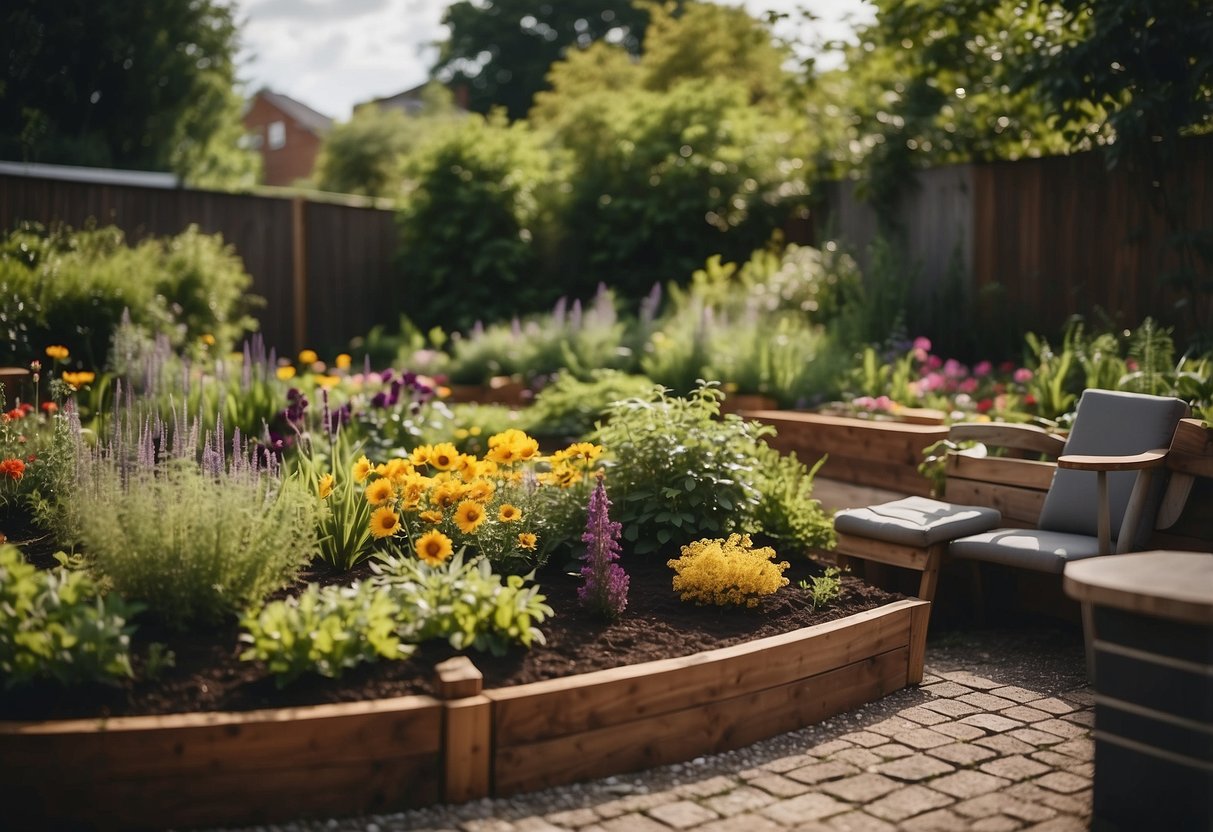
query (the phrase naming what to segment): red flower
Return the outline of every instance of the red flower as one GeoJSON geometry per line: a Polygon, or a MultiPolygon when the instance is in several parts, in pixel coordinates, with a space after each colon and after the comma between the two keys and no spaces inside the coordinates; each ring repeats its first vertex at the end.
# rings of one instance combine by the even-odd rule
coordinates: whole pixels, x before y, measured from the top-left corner
{"type": "Polygon", "coordinates": [[[27,414],[33,411],[34,407],[31,403],[26,402],[19,405],[19,409],[24,413],[22,414],[27,414]]]}
{"type": "Polygon", "coordinates": [[[1037,400],[1033,395],[1027,394],[1024,398],[1025,405],[1029,406],[1033,406],[1037,404],[1037,400]]]}
{"type": "Polygon", "coordinates": [[[48,415],[54,414],[59,409],[57,404],[53,401],[46,401],[41,404],[41,409],[48,415]]]}
{"type": "Polygon", "coordinates": [[[25,416],[25,411],[18,407],[5,413],[4,416],[5,421],[13,421],[21,419],[25,416]]]}
{"type": "Polygon", "coordinates": [[[25,469],[25,463],[20,459],[14,458],[11,458],[0,461],[0,476],[7,477],[15,481],[19,481],[23,477],[25,469]]]}
{"type": "Polygon", "coordinates": [[[979,401],[976,407],[977,413],[985,413],[992,409],[993,405],[993,400],[986,398],[979,401]]]}

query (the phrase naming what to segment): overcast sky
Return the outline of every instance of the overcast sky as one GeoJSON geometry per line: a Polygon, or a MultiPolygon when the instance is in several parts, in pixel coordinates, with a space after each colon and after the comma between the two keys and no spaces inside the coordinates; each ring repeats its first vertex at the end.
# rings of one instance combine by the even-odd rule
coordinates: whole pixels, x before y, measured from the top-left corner
{"type": "MultiPolygon", "coordinates": [[[[376,97],[393,94],[424,82],[437,55],[433,44],[446,38],[441,19],[450,0],[238,0],[238,12],[243,22],[240,76],[250,93],[263,86],[288,95],[335,119],[346,120],[355,104],[376,97]]],[[[862,0],[745,0],[745,5],[756,15],[771,9],[788,12],[804,6],[822,18],[819,31],[829,38],[846,37],[850,30],[845,18],[856,16],[861,22],[872,19],[872,7],[862,0]]]]}

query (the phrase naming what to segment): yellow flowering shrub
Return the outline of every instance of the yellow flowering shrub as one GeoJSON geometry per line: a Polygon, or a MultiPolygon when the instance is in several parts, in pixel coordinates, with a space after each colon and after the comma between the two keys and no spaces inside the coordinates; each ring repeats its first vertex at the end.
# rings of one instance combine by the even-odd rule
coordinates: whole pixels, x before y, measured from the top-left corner
{"type": "Polygon", "coordinates": [[[545,457],[540,454],[537,441],[520,430],[510,429],[489,438],[484,458],[461,453],[450,443],[417,446],[407,455],[377,464],[364,456],[351,467],[350,475],[360,485],[363,500],[373,508],[370,518],[371,534],[378,539],[398,540],[401,549],[432,565],[441,564],[464,546],[496,563],[513,560],[532,563],[550,550],[543,545],[545,532],[549,531],[545,509],[552,505],[545,492],[564,491],[582,483],[603,452],[600,446],[582,442],[545,457]]]}
{"type": "Polygon", "coordinates": [[[771,547],[754,548],[749,535],[732,534],[727,539],[702,539],[683,546],[680,558],[669,560],[666,564],[674,570],[673,587],[683,601],[691,600],[703,604],[756,606],[760,597],[773,593],[790,582],[782,574],[789,566],[787,561],[774,562],[775,552],[771,547]]]}

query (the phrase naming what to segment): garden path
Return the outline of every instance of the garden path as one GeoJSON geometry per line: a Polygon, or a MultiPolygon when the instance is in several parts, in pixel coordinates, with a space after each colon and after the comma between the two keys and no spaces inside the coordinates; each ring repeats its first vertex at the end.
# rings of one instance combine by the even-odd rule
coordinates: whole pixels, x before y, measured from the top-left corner
{"type": "Polygon", "coordinates": [[[743,829],[747,832],[878,832],[882,830],[1039,830],[1086,830],[1090,819],[1093,760],[1091,691],[1086,682],[1081,633],[1075,629],[1031,628],[939,633],[929,642],[924,683],[814,726],[741,749],[677,765],[514,797],[430,808],[389,815],[295,822],[274,829],[391,832],[395,830],[481,832],[721,832],[743,829]]]}

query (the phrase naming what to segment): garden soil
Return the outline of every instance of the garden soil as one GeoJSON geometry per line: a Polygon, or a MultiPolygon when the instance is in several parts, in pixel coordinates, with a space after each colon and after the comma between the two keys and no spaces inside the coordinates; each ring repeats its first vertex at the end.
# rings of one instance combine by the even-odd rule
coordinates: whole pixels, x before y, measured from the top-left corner
{"type": "MultiPolygon", "coordinates": [[[[680,656],[786,632],[868,610],[902,597],[874,588],[853,577],[843,575],[841,596],[822,610],[813,610],[800,581],[822,573],[823,565],[805,556],[789,557],[788,584],[753,608],[704,606],[682,601],[673,590],[665,556],[625,556],[622,562],[631,577],[627,608],[618,620],[606,621],[582,608],[576,599],[581,577],[549,565],[537,579],[555,615],[539,625],[547,641],[529,650],[514,646],[503,657],[472,651],[469,656],[484,675],[484,688],[504,687],[618,666],[680,656]]],[[[151,642],[166,643],[175,655],[174,665],[162,671],[158,680],[69,688],[47,683],[14,691],[0,691],[0,720],[19,720],[248,710],[433,693],[432,667],[456,652],[443,643],[424,644],[409,661],[383,661],[349,670],[339,680],[306,675],[280,690],[260,664],[239,660],[241,649],[236,624],[185,634],[162,630],[150,622],[141,622],[132,643],[141,657],[151,642]]],[[[319,570],[302,576],[299,589],[306,580],[333,583],[352,578],[319,570]]],[[[364,564],[351,577],[365,579],[370,573],[364,564]]],[[[146,668],[139,658],[135,670],[141,679],[146,668]]]]}

